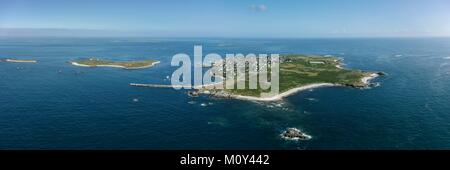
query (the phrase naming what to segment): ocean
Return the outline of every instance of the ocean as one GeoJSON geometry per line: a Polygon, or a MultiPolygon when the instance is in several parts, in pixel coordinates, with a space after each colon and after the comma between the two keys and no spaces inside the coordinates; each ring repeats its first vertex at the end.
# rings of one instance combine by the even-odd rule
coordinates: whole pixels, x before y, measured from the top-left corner
{"type": "Polygon", "coordinates": [[[450,38],[400,38],[296,39],[236,39],[214,38],[46,38],[42,37],[22,38],[0,38],[0,58],[37,59],[38,64],[0,62],[0,149],[284,149],[293,150],[316,149],[450,149],[450,38]],[[213,53],[224,54],[231,53],[332,55],[343,59],[345,67],[364,70],[383,71],[389,75],[372,80],[380,85],[369,89],[359,89],[340,87],[327,87],[300,92],[277,102],[258,102],[211,98],[206,96],[191,99],[184,90],[143,88],[131,87],[129,83],[169,84],[170,80],[165,79],[177,68],[170,65],[171,57],[178,53],[187,53],[192,57],[194,45],[202,45],[204,54],[213,53]],[[68,61],[90,57],[115,60],[131,60],[154,59],[162,62],[151,68],[136,70],[127,70],[115,68],[88,68],[72,66],[68,61]],[[297,127],[313,137],[307,141],[287,141],[280,138],[280,133],[288,127],[297,127]]]}

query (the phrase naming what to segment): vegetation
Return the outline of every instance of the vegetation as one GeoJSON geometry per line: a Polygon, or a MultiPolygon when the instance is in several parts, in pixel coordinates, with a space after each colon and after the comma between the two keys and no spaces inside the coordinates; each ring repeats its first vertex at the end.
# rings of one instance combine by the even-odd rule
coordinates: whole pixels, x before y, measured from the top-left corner
{"type": "Polygon", "coordinates": [[[133,61],[114,61],[104,60],[95,58],[92,58],[83,60],[78,60],[71,62],[80,65],[88,66],[93,67],[100,66],[113,67],[117,67],[129,69],[133,69],[150,67],[157,63],[157,61],[153,60],[133,61]]]}

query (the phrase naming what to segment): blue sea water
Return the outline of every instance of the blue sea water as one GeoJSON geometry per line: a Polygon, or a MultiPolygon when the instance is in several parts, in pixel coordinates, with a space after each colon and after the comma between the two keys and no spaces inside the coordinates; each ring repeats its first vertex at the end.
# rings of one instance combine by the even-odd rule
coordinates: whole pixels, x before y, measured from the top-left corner
{"type": "Polygon", "coordinates": [[[0,149],[450,149],[450,38],[320,39],[243,39],[185,38],[181,39],[171,38],[0,38],[0,58],[37,59],[38,64],[0,62],[0,149]],[[171,57],[178,53],[187,53],[192,56],[194,45],[203,45],[203,53],[264,53],[333,55],[344,59],[345,67],[386,72],[388,76],[375,79],[381,86],[369,89],[356,89],[340,87],[321,88],[302,92],[288,97],[282,102],[263,103],[204,97],[189,98],[184,91],[131,87],[128,83],[147,83],[170,84],[166,78],[177,68],[170,66],[171,57]],[[116,60],[156,59],[162,62],[150,69],[126,70],[114,68],[86,68],[71,66],[68,61],[92,56],[116,60]],[[308,141],[285,141],[278,136],[286,127],[297,127],[314,137],[308,141]]]}

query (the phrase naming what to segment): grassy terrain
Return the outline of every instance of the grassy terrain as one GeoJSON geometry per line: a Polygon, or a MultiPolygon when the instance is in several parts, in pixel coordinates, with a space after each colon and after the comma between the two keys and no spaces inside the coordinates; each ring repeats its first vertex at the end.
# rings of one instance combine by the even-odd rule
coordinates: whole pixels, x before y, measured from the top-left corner
{"type": "Polygon", "coordinates": [[[99,59],[93,58],[89,58],[91,59],[79,60],[73,61],[79,64],[95,67],[96,66],[106,66],[104,65],[111,66],[118,66],[123,67],[128,69],[139,68],[148,67],[154,65],[152,64],[158,61],[153,60],[133,61],[112,61],[99,59]]]}
{"type": "MultiPolygon", "coordinates": [[[[374,72],[363,72],[365,71],[338,68],[337,65],[341,65],[340,60],[333,57],[314,56],[294,55],[286,55],[280,57],[280,93],[290,90],[290,89],[316,83],[330,83],[356,87],[362,87],[367,86],[360,79],[373,73],[374,72]]],[[[246,89],[226,89],[227,92],[234,94],[248,96],[259,96],[263,89],[248,89],[248,78],[246,78],[246,89]]]]}

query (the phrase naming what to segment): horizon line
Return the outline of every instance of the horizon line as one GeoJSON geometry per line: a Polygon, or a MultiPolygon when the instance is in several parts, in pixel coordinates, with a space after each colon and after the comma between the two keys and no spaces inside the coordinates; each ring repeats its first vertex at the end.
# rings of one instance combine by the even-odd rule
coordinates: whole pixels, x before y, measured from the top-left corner
{"type": "Polygon", "coordinates": [[[322,35],[318,34],[314,34],[300,33],[296,36],[283,35],[277,36],[276,35],[266,36],[262,33],[250,35],[219,35],[222,34],[226,34],[221,32],[210,32],[206,33],[201,31],[190,30],[180,31],[176,32],[172,30],[146,30],[142,29],[136,30],[98,29],[76,28],[33,28],[15,27],[17,28],[9,27],[0,27],[0,37],[51,37],[74,38],[99,38],[103,37],[118,38],[139,38],[137,37],[146,38],[232,38],[268,39],[321,39],[350,38],[449,38],[450,35],[437,35],[420,33],[418,34],[398,34],[398,35],[386,33],[385,34],[369,33],[355,33],[352,35],[351,33],[341,34],[331,34],[325,33],[322,35]],[[217,33],[217,36],[213,35],[217,33]]]}

